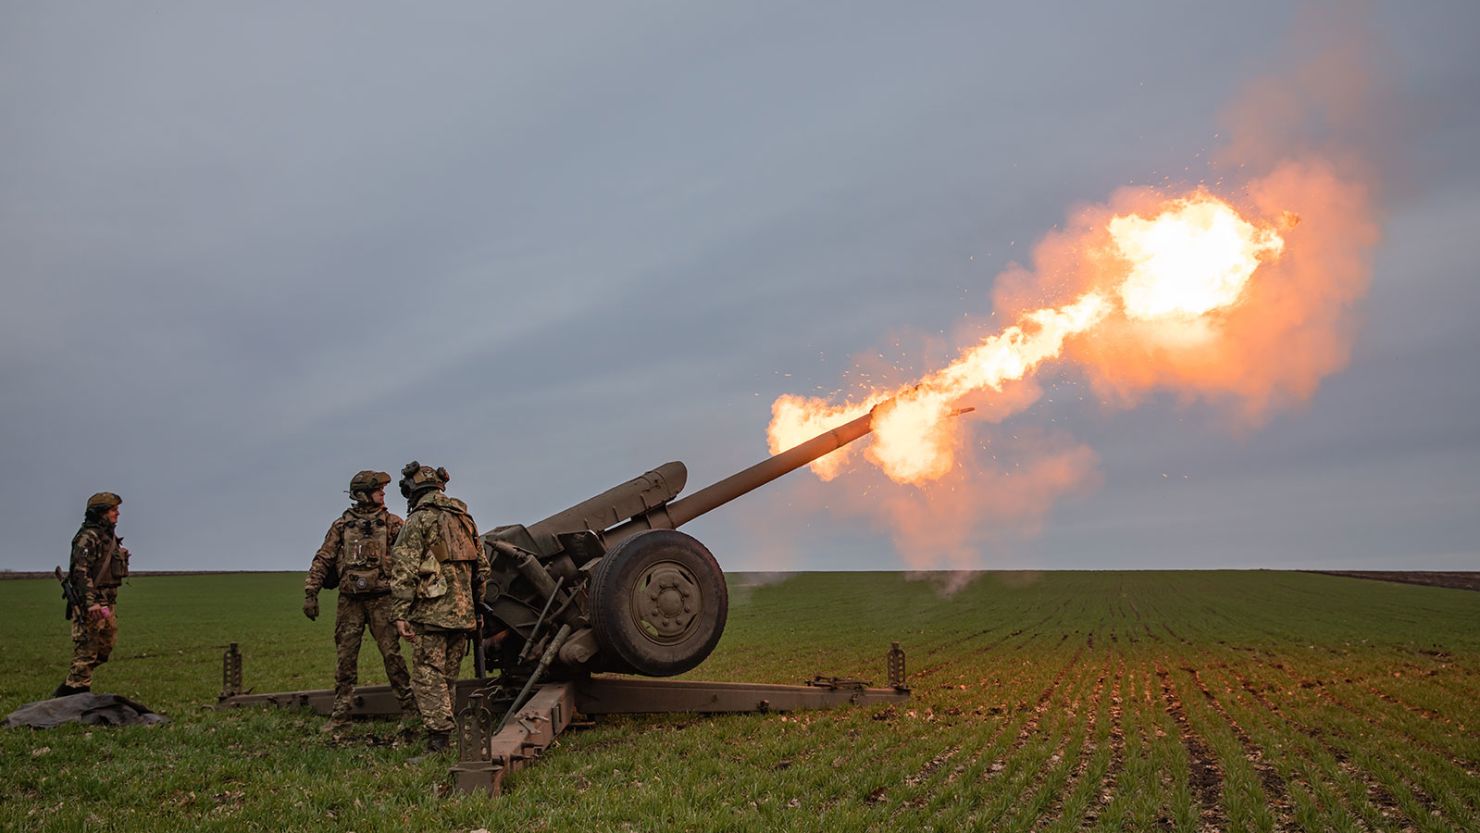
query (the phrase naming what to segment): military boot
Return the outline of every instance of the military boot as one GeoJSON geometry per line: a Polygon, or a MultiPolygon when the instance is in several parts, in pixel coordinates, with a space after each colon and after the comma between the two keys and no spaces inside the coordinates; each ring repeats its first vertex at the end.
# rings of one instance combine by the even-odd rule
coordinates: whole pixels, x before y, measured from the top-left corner
{"type": "Polygon", "coordinates": [[[438,753],[448,748],[450,741],[450,735],[446,732],[429,732],[427,738],[427,747],[429,753],[438,753]]]}
{"type": "Polygon", "coordinates": [[[81,693],[89,693],[91,688],[86,686],[80,687],[75,687],[68,685],[65,681],[57,687],[52,694],[53,698],[63,697],[81,693]]]}

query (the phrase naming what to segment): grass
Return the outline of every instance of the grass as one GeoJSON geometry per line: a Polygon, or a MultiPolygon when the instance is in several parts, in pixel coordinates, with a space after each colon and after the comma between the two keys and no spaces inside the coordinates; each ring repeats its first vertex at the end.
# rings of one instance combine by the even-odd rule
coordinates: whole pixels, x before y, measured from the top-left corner
{"type": "MultiPolygon", "coordinates": [[[[420,747],[396,741],[390,724],[363,723],[341,744],[324,739],[312,714],[271,710],[214,711],[222,649],[234,640],[243,646],[246,684],[260,691],[329,686],[332,672],[332,598],[318,623],[302,619],[296,574],[140,577],[123,589],[116,659],[98,671],[95,689],[128,694],[173,718],[161,727],[0,731],[0,829],[6,830],[618,830],[1016,830],[1456,831],[1480,829],[1480,593],[1299,573],[1256,572],[984,574],[950,597],[893,573],[804,574],[770,585],[733,584],[731,621],[718,651],[690,677],[791,683],[821,673],[882,679],[885,649],[896,639],[907,648],[914,696],[909,705],[778,715],[620,717],[565,735],[538,765],[515,774],[501,799],[442,795],[450,757],[416,760],[420,747]]],[[[44,696],[62,679],[71,647],[53,582],[0,581],[0,711],[44,696]]],[[[362,682],[384,682],[379,660],[368,640],[361,661],[362,682]]]]}

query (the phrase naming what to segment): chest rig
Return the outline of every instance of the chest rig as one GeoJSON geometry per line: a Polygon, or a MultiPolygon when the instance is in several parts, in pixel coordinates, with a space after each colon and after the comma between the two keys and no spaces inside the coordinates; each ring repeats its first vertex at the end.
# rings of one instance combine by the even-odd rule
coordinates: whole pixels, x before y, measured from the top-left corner
{"type": "Polygon", "coordinates": [[[94,587],[118,587],[128,575],[128,552],[120,546],[121,539],[117,538],[111,530],[85,526],[74,539],[74,551],[80,543],[85,550],[89,549],[96,550],[86,568],[94,587]]]}
{"type": "Polygon", "coordinates": [[[390,545],[387,513],[383,511],[369,517],[348,510],[342,517],[344,524],[338,562],[340,580],[339,589],[341,593],[358,594],[379,594],[389,592],[389,555],[390,545]]]}

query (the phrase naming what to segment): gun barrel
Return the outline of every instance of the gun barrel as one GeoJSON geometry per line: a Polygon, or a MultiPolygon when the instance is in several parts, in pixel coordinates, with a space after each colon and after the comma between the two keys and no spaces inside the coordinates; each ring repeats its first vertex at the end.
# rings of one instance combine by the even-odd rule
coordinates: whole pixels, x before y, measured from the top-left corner
{"type": "Polygon", "coordinates": [[[872,411],[847,423],[773,456],[668,505],[668,514],[673,526],[677,527],[820,458],[872,432],[872,411]]]}
{"type": "Polygon", "coordinates": [[[873,411],[769,458],[683,498],[667,503],[663,511],[640,515],[603,533],[602,537],[607,550],[643,531],[656,528],[673,529],[828,454],[870,433],[872,429],[873,411]]]}
{"type": "MultiPolygon", "coordinates": [[[[651,511],[631,515],[630,519],[607,529],[601,536],[604,547],[609,551],[632,536],[651,529],[674,529],[735,499],[789,473],[871,433],[873,429],[873,417],[880,406],[876,406],[870,412],[760,462],[685,497],[662,504],[651,511]]],[[[968,407],[954,410],[948,416],[956,417],[975,409],[968,407]]]]}
{"type": "MultiPolygon", "coordinates": [[[[675,528],[828,454],[871,433],[873,417],[879,406],[875,406],[869,413],[771,457],[685,497],[668,504],[668,517],[675,528]]],[[[949,415],[953,418],[974,411],[974,406],[952,410],[949,415]]]]}

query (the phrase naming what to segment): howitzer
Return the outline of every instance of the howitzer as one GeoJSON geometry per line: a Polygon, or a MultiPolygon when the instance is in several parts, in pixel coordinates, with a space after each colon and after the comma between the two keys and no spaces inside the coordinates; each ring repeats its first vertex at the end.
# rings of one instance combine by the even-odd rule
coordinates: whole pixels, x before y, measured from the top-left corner
{"type": "Polygon", "coordinates": [[[66,601],[66,606],[64,614],[66,619],[81,622],[86,620],[86,606],[83,598],[71,581],[70,576],[63,572],[61,566],[55,566],[54,575],[61,585],[62,597],[66,601]]]}
{"type": "Polygon", "coordinates": [[[871,412],[680,499],[676,499],[687,481],[685,464],[673,461],[531,525],[501,526],[482,536],[493,568],[485,597],[489,666],[512,678],[527,676],[554,646],[555,654],[545,673],[556,679],[574,672],[607,671],[666,677],[690,670],[707,657],[721,637],[729,608],[723,572],[707,547],[676,528],[868,434],[873,429],[871,412]]]}

